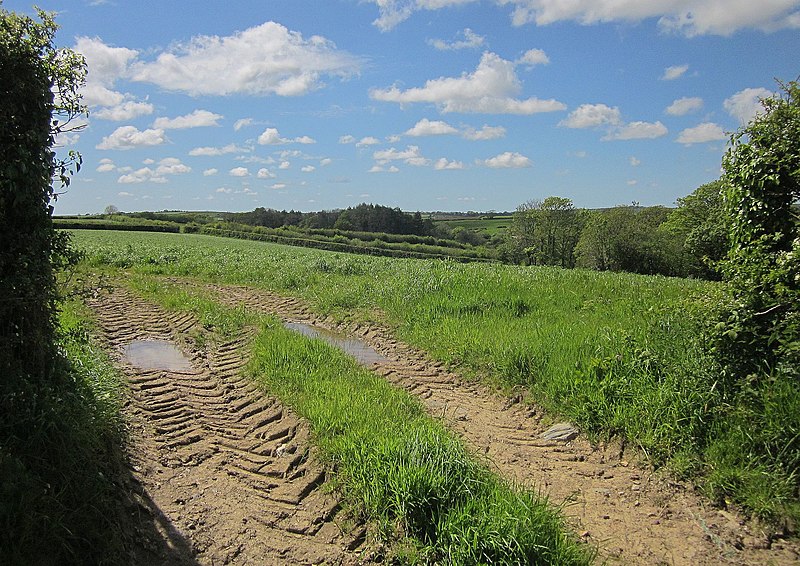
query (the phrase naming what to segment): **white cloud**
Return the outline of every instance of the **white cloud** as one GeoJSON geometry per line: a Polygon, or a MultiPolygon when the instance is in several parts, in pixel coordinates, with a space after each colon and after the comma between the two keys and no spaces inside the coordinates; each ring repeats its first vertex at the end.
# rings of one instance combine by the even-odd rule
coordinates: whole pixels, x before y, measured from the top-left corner
{"type": "Polygon", "coordinates": [[[798,4],[796,0],[762,0],[758,2],[722,0],[653,0],[646,2],[630,0],[496,0],[496,4],[513,6],[512,21],[516,26],[534,22],[538,25],[545,25],[561,21],[574,21],[585,25],[606,22],[623,21],[636,22],[649,18],[658,18],[658,25],[664,30],[691,36],[710,34],[719,35],[729,35],[740,29],[753,28],[768,31],[784,28],[800,28],[797,11],[798,4]]]}
{"type": "Polygon", "coordinates": [[[492,158],[488,159],[483,162],[487,167],[494,168],[526,168],[532,166],[532,162],[528,157],[516,152],[505,152],[492,158]]]}
{"type": "Polygon", "coordinates": [[[233,193],[233,189],[224,187],[221,187],[216,189],[216,192],[219,193],[225,194],[229,194],[233,193]]]}
{"type": "Polygon", "coordinates": [[[166,140],[163,129],[149,129],[142,131],[133,126],[121,126],[108,136],[104,137],[96,147],[98,149],[123,150],[132,149],[136,147],[162,145],[166,140]]]}
{"type": "Polygon", "coordinates": [[[437,170],[455,170],[464,169],[465,167],[463,162],[452,160],[454,161],[449,161],[445,158],[441,158],[435,162],[434,167],[437,170]]]}
{"type": "Polygon", "coordinates": [[[469,140],[476,141],[482,141],[503,138],[506,134],[506,129],[501,126],[492,126],[484,125],[479,131],[472,128],[468,128],[462,133],[462,137],[469,140]]]}
{"type": "Polygon", "coordinates": [[[239,177],[244,177],[249,176],[249,170],[245,167],[237,167],[230,170],[229,173],[230,176],[239,177]]]}
{"type": "Polygon", "coordinates": [[[279,169],[284,170],[288,169],[291,167],[291,163],[288,161],[281,161],[279,165],[279,169]]]}
{"type": "Polygon", "coordinates": [[[654,123],[641,121],[636,121],[623,125],[611,132],[602,139],[607,140],[621,140],[644,139],[654,139],[666,135],[668,132],[667,128],[659,121],[654,123]]]}
{"type": "Polygon", "coordinates": [[[320,160],[320,166],[325,166],[329,165],[334,161],[330,158],[324,158],[320,160]]]}
{"type": "Polygon", "coordinates": [[[128,121],[140,116],[153,114],[154,106],[149,103],[129,100],[113,106],[100,108],[92,112],[92,117],[114,121],[128,121]]]}
{"type": "Polygon", "coordinates": [[[260,168],[257,173],[257,178],[262,179],[267,179],[274,178],[277,176],[268,169],[266,168],[260,168]]]}
{"type": "Polygon", "coordinates": [[[110,172],[116,170],[116,166],[111,159],[105,158],[100,160],[99,165],[96,169],[97,172],[110,172]]]}
{"type": "Polygon", "coordinates": [[[635,156],[631,156],[629,159],[629,162],[631,166],[635,167],[641,164],[641,161],[637,158],[635,156]]]}
{"type": "Polygon", "coordinates": [[[235,122],[233,127],[235,131],[238,131],[245,127],[250,125],[254,122],[252,118],[242,118],[244,119],[240,119],[235,122]]]}
{"type": "Polygon", "coordinates": [[[734,94],[723,102],[723,106],[728,113],[739,121],[742,126],[749,123],[756,115],[764,110],[760,100],[771,97],[775,94],[764,88],[748,88],[734,94]]]}
{"type": "Polygon", "coordinates": [[[638,184],[638,180],[634,179],[630,179],[632,180],[629,180],[625,183],[629,186],[634,186],[638,184]]]}
{"type": "Polygon", "coordinates": [[[219,126],[219,121],[224,116],[204,110],[197,109],[185,116],[180,116],[172,119],[163,117],[157,118],[153,124],[153,128],[170,129],[186,129],[200,127],[215,126],[219,126]]]}
{"type": "Polygon", "coordinates": [[[538,65],[544,65],[550,62],[549,58],[543,50],[539,49],[529,49],[517,62],[517,64],[523,64],[532,67],[538,65]]]}
{"type": "Polygon", "coordinates": [[[203,176],[207,176],[206,177],[215,175],[219,172],[218,169],[214,168],[210,168],[203,171],[203,176]]]}
{"type": "Polygon", "coordinates": [[[229,144],[223,147],[197,147],[189,151],[189,156],[216,156],[233,153],[249,151],[248,149],[237,146],[234,144],[229,144]]]}
{"type": "Polygon", "coordinates": [[[573,111],[563,120],[558,124],[561,126],[580,129],[611,125],[617,125],[621,123],[621,116],[618,107],[610,107],[604,104],[583,104],[573,111]]]}
{"type": "Polygon", "coordinates": [[[667,67],[664,71],[663,75],[661,76],[661,80],[674,80],[680,78],[688,71],[689,65],[685,64],[681,65],[667,67]]]}
{"type": "Polygon", "coordinates": [[[314,139],[308,136],[302,136],[292,139],[281,137],[278,130],[275,128],[268,128],[259,136],[257,141],[261,145],[280,145],[290,143],[313,144],[317,142],[314,139]]]}
{"type": "Polygon", "coordinates": [[[160,161],[158,166],[155,171],[157,175],[172,175],[183,174],[191,172],[191,167],[184,164],[177,158],[165,158],[160,161]]]}
{"type": "Polygon", "coordinates": [[[146,182],[161,183],[166,183],[167,179],[162,175],[158,174],[149,167],[144,167],[130,173],[123,175],[118,178],[117,182],[121,184],[138,184],[146,182]]]}
{"type": "Polygon", "coordinates": [[[360,148],[362,147],[366,147],[380,144],[382,142],[376,138],[371,136],[367,136],[358,141],[355,145],[360,148]]]}
{"type": "Polygon", "coordinates": [[[301,169],[302,172],[312,172],[317,168],[311,165],[305,165],[307,166],[303,166],[301,169]]]}
{"type": "Polygon", "coordinates": [[[405,135],[415,137],[439,135],[457,134],[458,130],[452,126],[443,121],[431,121],[424,117],[411,128],[405,132],[405,135]]]}
{"type": "Polygon", "coordinates": [[[703,99],[698,97],[682,97],[684,98],[677,99],[669,106],[664,110],[667,114],[675,116],[682,116],[698,110],[703,107],[703,99]]]}
{"type": "Polygon", "coordinates": [[[400,169],[393,165],[388,167],[388,168],[377,164],[368,170],[369,173],[377,173],[381,172],[392,173],[399,173],[400,169]]]}
{"type": "Polygon", "coordinates": [[[131,67],[131,76],[133,80],[153,83],[167,90],[184,92],[194,96],[203,95],[228,95],[232,94],[297,96],[322,87],[322,76],[350,77],[358,72],[361,63],[356,57],[338,50],[332,42],[320,36],[312,36],[306,39],[298,32],[294,32],[275,22],[267,22],[226,37],[212,36],[195,36],[188,43],[174,46],[162,53],[152,62],[136,62],[131,67]]]}
{"type": "Polygon", "coordinates": [[[339,138],[339,143],[342,144],[349,144],[353,143],[357,140],[354,136],[350,135],[344,135],[339,138]]]}
{"type": "Polygon", "coordinates": [[[428,43],[438,50],[456,50],[481,47],[485,42],[485,37],[477,34],[469,28],[465,28],[459,35],[464,38],[449,42],[439,39],[429,40],[428,43]]]}
{"type": "Polygon", "coordinates": [[[553,99],[543,100],[533,97],[522,100],[513,97],[521,92],[521,84],[514,70],[514,64],[493,53],[485,52],[475,72],[455,77],[443,77],[426,81],[425,86],[401,91],[396,85],[384,90],[374,89],[370,90],[370,97],[376,100],[403,104],[419,102],[436,104],[442,112],[520,114],[525,115],[562,110],[566,108],[564,104],[553,99]]]}
{"type": "Polygon", "coordinates": [[[272,185],[271,188],[277,190],[285,189],[288,186],[284,183],[276,183],[272,185]]]}
{"type": "Polygon", "coordinates": [[[378,164],[385,165],[391,161],[402,161],[408,164],[416,166],[425,166],[431,162],[421,155],[419,147],[414,145],[410,145],[404,150],[398,150],[393,147],[389,149],[377,151],[373,153],[373,157],[378,164]]]}
{"type": "Polygon", "coordinates": [[[727,138],[726,134],[720,126],[714,123],[710,123],[706,122],[694,127],[683,130],[679,135],[676,141],[683,144],[689,145],[697,143],[703,143],[713,141],[719,141],[727,138]]]}
{"type": "Polygon", "coordinates": [[[126,198],[134,197],[135,195],[129,192],[123,191],[121,191],[116,194],[121,197],[126,198]]]}

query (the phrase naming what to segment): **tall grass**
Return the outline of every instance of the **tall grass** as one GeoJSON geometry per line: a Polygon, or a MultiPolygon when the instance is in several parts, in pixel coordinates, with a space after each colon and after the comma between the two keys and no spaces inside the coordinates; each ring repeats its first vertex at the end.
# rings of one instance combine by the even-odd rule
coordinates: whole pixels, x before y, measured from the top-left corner
{"type": "Polygon", "coordinates": [[[101,270],[110,265],[152,274],[192,276],[207,280],[251,285],[304,298],[319,312],[343,319],[378,322],[392,328],[400,338],[464,372],[504,388],[521,387],[554,414],[572,419],[585,431],[598,436],[618,435],[639,446],[656,465],[667,464],[678,473],[701,484],[717,502],[734,502],[765,518],[800,517],[797,507],[800,478],[796,472],[800,451],[800,411],[791,412],[800,401],[800,392],[790,384],[777,383],[768,390],[751,391],[746,387],[732,391],[719,383],[720,373],[704,337],[723,288],[718,284],[693,280],[574,270],[364,257],[177,235],[77,233],[75,241],[87,250],[90,264],[101,270]]]}
{"type": "Polygon", "coordinates": [[[121,461],[121,446],[124,435],[120,412],[122,389],[120,376],[103,353],[90,342],[84,314],[76,302],[67,302],[61,313],[60,346],[63,357],[53,375],[48,376],[46,387],[15,391],[15,398],[0,400],[4,410],[13,411],[17,420],[8,428],[2,427],[0,435],[0,562],[7,564],[93,564],[114,563],[123,559],[122,544],[127,535],[119,529],[119,496],[115,482],[121,461]]]}

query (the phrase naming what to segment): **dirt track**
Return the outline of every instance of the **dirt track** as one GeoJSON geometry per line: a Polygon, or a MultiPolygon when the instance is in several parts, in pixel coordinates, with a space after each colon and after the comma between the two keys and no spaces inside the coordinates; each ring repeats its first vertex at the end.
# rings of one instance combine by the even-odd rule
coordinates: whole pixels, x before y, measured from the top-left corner
{"type": "MultiPolygon", "coordinates": [[[[308,459],[307,429],[292,413],[238,377],[246,336],[237,341],[192,355],[196,373],[142,372],[126,366],[134,396],[130,411],[136,424],[135,477],[157,508],[175,527],[198,563],[267,564],[354,563],[363,532],[343,534],[335,524],[338,506],[321,488],[322,472],[308,459]]],[[[540,437],[549,424],[530,406],[497,396],[478,385],[467,383],[378,328],[339,328],[357,336],[391,360],[373,369],[421,398],[431,414],[444,420],[492,463],[500,474],[548,494],[554,503],[566,502],[564,512],[582,539],[599,549],[599,560],[623,564],[796,564],[800,558],[796,541],[772,540],[734,515],[706,507],[698,496],[639,465],[620,446],[592,447],[582,436],[569,442],[547,441],[540,437]]],[[[129,341],[142,338],[163,338],[179,342],[196,324],[190,316],[170,314],[121,290],[92,302],[111,346],[118,350],[129,341]]],[[[198,287],[224,303],[276,315],[285,320],[333,328],[331,321],[316,317],[300,301],[244,287],[205,285],[198,287]]]]}
{"type": "Polygon", "coordinates": [[[308,427],[288,410],[238,375],[245,362],[242,350],[248,337],[190,352],[185,338],[197,325],[190,315],[169,313],[119,288],[91,302],[111,351],[115,352],[130,384],[131,400],[125,413],[133,428],[131,441],[132,481],[142,526],[138,544],[131,548],[131,564],[354,564],[364,530],[341,533],[338,501],[324,490],[324,471],[309,457],[308,427]],[[191,357],[193,370],[181,372],[136,369],[124,361],[120,352],[127,343],[143,339],[167,340],[180,344],[191,357]]]}

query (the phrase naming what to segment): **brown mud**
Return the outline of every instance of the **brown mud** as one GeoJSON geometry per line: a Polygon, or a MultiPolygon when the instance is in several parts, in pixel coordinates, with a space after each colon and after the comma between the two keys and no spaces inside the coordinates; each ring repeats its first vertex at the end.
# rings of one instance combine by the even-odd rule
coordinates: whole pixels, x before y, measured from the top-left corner
{"type": "Polygon", "coordinates": [[[127,377],[130,393],[124,412],[130,427],[129,457],[130,469],[121,481],[131,494],[127,512],[132,531],[127,551],[130,564],[360,564],[365,530],[347,519],[335,496],[326,487],[324,470],[313,458],[307,425],[284,406],[241,376],[250,335],[246,334],[226,343],[205,345],[203,349],[194,349],[188,336],[201,330],[192,315],[168,312],[118,287],[88,301],[98,320],[102,338],[127,377]],[[125,346],[141,340],[173,343],[183,351],[190,364],[171,369],[139,369],[126,361],[125,346]]]}

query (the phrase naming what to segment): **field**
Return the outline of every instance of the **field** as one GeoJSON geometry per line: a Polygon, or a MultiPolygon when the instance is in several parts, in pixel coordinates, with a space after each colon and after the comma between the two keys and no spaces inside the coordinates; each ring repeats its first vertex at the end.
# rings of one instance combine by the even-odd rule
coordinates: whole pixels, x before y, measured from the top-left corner
{"type": "MultiPolygon", "coordinates": [[[[185,311],[188,323],[168,323],[170,336],[211,357],[218,343],[234,340],[253,380],[306,420],[320,458],[358,525],[365,520],[380,541],[406,541],[393,548],[397,556],[454,563],[585,562],[592,551],[627,562],[652,563],[670,556],[686,563],[754,563],[791,557],[791,545],[766,551],[757,532],[743,530],[735,516],[721,520],[688,490],[675,490],[674,478],[691,477],[705,482],[709,494],[720,488],[702,471],[719,463],[709,460],[712,426],[719,421],[720,401],[702,342],[702,327],[718,287],[699,281],[557,269],[366,257],[193,235],[75,231],[75,243],[87,253],[80,276],[95,284],[104,277],[119,291],[95,306],[99,314],[143,300],[169,322],[185,311]],[[331,348],[281,329],[278,319],[306,319],[362,335],[392,361],[384,368],[361,369],[331,348]],[[561,418],[570,420],[583,434],[568,444],[539,440],[539,433],[561,418]],[[564,531],[557,513],[546,511],[536,491],[548,493],[556,504],[575,499],[583,509],[563,508],[574,531],[564,531]],[[527,524],[526,531],[548,533],[543,540],[527,540],[513,525],[527,524]],[[650,469],[652,464],[668,471],[672,484],[650,469]]],[[[724,492],[748,509],[747,493],[742,487],[724,492]]],[[[780,515],[780,485],[771,487],[771,504],[780,515]]],[[[766,515],[770,510],[751,501],[749,509],[766,515]]]]}

